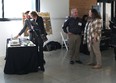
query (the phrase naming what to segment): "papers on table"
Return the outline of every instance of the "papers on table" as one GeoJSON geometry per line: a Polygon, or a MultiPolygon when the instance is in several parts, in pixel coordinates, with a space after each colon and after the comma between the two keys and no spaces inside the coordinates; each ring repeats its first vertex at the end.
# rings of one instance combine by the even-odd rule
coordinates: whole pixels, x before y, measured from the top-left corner
{"type": "Polygon", "coordinates": [[[19,38],[21,39],[17,38],[19,39],[13,39],[9,40],[8,45],[8,47],[18,47],[31,46],[35,46],[35,44],[31,41],[28,39],[22,38],[24,39],[19,38]]]}

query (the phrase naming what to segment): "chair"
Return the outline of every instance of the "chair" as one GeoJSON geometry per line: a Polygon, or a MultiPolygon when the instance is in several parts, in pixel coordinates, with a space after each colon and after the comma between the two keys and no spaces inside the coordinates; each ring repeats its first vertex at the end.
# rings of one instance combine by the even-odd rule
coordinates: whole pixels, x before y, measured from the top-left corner
{"type": "Polygon", "coordinates": [[[68,47],[67,40],[67,36],[64,34],[66,33],[60,32],[60,34],[62,38],[62,47],[66,46],[65,47],[68,52],[68,47]]]}

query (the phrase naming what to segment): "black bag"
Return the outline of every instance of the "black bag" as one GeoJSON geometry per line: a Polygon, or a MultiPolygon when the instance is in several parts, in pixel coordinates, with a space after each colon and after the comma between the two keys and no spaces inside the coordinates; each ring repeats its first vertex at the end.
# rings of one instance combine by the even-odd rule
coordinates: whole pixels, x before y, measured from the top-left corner
{"type": "Polygon", "coordinates": [[[61,44],[59,42],[53,41],[49,41],[51,42],[46,43],[46,45],[44,45],[43,50],[46,51],[50,51],[54,50],[61,49],[61,44]]]}

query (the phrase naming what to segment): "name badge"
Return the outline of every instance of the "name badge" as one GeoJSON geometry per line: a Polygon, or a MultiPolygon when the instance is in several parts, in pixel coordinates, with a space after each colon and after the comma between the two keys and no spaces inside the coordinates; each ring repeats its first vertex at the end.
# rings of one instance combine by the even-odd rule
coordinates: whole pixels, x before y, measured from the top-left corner
{"type": "Polygon", "coordinates": [[[78,25],[81,26],[82,26],[82,23],[79,22],[78,25]]]}

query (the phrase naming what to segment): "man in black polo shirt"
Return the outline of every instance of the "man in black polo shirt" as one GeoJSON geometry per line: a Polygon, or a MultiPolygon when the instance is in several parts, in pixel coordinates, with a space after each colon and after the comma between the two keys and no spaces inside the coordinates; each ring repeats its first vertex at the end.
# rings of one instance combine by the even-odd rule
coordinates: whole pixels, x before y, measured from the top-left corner
{"type": "Polygon", "coordinates": [[[66,20],[62,28],[64,32],[68,35],[68,43],[69,49],[68,53],[70,57],[70,64],[74,64],[75,62],[81,64],[83,63],[80,61],[79,52],[79,50],[81,42],[81,36],[83,28],[82,27],[82,21],[78,16],[78,10],[75,8],[71,10],[71,15],[67,20],[67,22],[66,20]]]}

